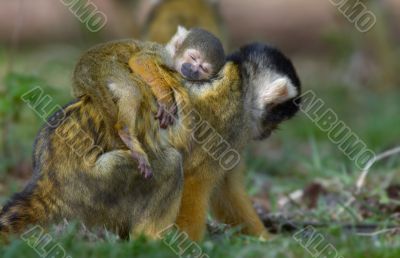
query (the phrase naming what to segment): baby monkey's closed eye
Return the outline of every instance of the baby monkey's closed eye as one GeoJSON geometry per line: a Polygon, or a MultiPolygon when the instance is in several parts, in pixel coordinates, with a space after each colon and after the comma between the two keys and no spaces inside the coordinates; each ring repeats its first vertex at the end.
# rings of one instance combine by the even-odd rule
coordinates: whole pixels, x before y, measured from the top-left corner
{"type": "Polygon", "coordinates": [[[183,28],[179,28],[177,35],[173,40],[173,44],[171,43],[175,48],[172,54],[174,58],[174,64],[175,68],[185,79],[199,81],[208,80],[217,74],[224,64],[225,62],[225,55],[223,47],[220,41],[212,34],[204,30],[196,28],[186,32],[183,28]]]}

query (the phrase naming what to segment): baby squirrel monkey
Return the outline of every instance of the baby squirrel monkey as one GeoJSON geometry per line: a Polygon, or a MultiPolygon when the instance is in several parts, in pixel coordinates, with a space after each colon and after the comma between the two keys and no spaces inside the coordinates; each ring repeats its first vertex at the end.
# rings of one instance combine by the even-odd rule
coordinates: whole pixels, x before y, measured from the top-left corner
{"type": "MultiPolygon", "coordinates": [[[[163,56],[165,60],[162,60],[164,65],[168,68],[176,71],[181,74],[184,79],[191,81],[204,81],[209,80],[217,74],[225,63],[225,54],[222,44],[219,39],[209,32],[199,28],[194,28],[189,31],[180,25],[177,32],[166,46],[165,49],[167,54],[163,56]]],[[[142,51],[132,57],[129,61],[129,65],[133,72],[146,82],[151,87],[153,92],[157,99],[159,106],[157,117],[160,121],[160,127],[163,128],[173,124],[174,116],[176,113],[176,104],[173,98],[173,87],[176,82],[170,73],[166,72],[164,67],[157,62],[155,58],[146,51],[142,51]]]]}
{"type": "MultiPolygon", "coordinates": [[[[177,112],[177,106],[174,99],[174,90],[178,90],[183,87],[181,82],[182,78],[194,81],[202,81],[210,79],[217,74],[225,63],[225,54],[221,42],[212,34],[202,29],[197,28],[189,30],[179,26],[177,33],[166,46],[148,42],[137,44],[136,48],[128,53],[121,54],[121,49],[111,49],[109,53],[105,53],[101,56],[96,56],[90,51],[82,57],[76,68],[74,89],[77,97],[81,95],[90,95],[95,101],[106,102],[97,104],[104,109],[103,115],[111,117],[118,117],[114,124],[119,136],[132,153],[132,157],[138,161],[139,171],[147,178],[152,177],[152,171],[143,143],[139,138],[138,127],[142,118],[136,113],[141,102],[140,92],[135,91],[135,81],[144,81],[150,88],[158,104],[158,109],[156,117],[160,122],[160,127],[164,129],[173,124],[174,117],[177,112]],[[114,106],[116,101],[117,110],[113,113],[106,113],[114,106]],[[129,60],[122,58],[127,55],[131,56],[129,60]],[[180,78],[174,70],[183,76],[180,78]],[[106,100],[111,98],[112,102],[106,100]]],[[[152,146],[144,146],[151,149],[152,146]]]]}
{"type": "MultiPolygon", "coordinates": [[[[181,74],[184,79],[191,81],[206,81],[217,75],[225,63],[225,53],[222,44],[219,39],[209,32],[199,28],[195,28],[188,30],[179,25],[177,32],[165,47],[166,54],[162,55],[161,65],[153,55],[152,51],[142,51],[132,56],[129,61],[129,65],[135,75],[140,77],[144,81],[151,87],[152,91],[158,102],[158,111],[156,117],[160,122],[160,127],[164,129],[173,124],[177,109],[174,97],[173,88],[181,84],[169,70],[174,70],[181,74]]],[[[132,142],[133,133],[131,128],[117,128],[120,136],[123,141],[129,148],[134,156],[141,160],[146,160],[145,164],[139,162],[139,168],[146,178],[152,175],[152,171],[146,155],[142,153],[144,159],[136,154],[139,153],[132,142]],[[130,134],[125,132],[130,130],[130,134]]],[[[124,105],[122,108],[129,108],[124,105]]]]}

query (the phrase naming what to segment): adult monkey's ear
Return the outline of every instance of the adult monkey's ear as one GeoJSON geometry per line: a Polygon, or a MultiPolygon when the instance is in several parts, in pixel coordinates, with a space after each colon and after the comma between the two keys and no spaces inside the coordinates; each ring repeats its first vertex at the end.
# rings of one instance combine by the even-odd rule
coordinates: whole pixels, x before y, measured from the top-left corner
{"type": "Polygon", "coordinates": [[[186,28],[182,26],[178,26],[177,31],[170,41],[167,43],[166,48],[166,49],[171,56],[175,56],[177,49],[179,49],[182,44],[186,38],[189,33],[189,32],[186,28]]]}
{"type": "Polygon", "coordinates": [[[298,92],[298,91],[295,86],[291,83],[289,79],[285,77],[281,77],[270,83],[264,87],[262,87],[263,91],[262,93],[261,91],[261,97],[260,101],[261,101],[263,105],[276,104],[280,104],[284,102],[297,96],[298,92]]]}

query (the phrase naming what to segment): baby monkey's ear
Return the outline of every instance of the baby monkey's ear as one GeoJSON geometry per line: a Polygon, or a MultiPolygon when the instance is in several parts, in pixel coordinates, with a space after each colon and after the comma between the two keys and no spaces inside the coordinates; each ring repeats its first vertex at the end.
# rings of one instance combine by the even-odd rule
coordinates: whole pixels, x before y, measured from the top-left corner
{"type": "Polygon", "coordinates": [[[171,56],[175,56],[176,52],[180,47],[186,38],[189,33],[189,32],[186,28],[182,26],[178,26],[177,31],[175,34],[166,46],[167,51],[168,51],[171,56]]]}
{"type": "Polygon", "coordinates": [[[280,104],[284,102],[297,96],[298,92],[295,86],[291,83],[289,79],[285,77],[282,77],[277,79],[264,88],[264,90],[261,94],[261,98],[260,101],[265,105],[276,104],[274,105],[280,104]]]}

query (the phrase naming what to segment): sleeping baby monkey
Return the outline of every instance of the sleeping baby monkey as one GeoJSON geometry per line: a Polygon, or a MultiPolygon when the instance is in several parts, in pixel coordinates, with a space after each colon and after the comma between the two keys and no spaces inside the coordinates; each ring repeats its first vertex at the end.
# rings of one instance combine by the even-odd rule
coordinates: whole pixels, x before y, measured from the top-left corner
{"type": "Polygon", "coordinates": [[[151,50],[138,52],[137,54],[133,55],[129,62],[129,65],[135,75],[139,76],[151,87],[153,92],[157,99],[159,106],[157,117],[160,121],[161,128],[165,128],[169,125],[173,123],[173,115],[176,111],[176,107],[173,97],[173,89],[177,84],[182,85],[178,80],[178,83],[170,73],[170,70],[174,70],[180,74],[184,79],[191,81],[206,81],[212,79],[220,70],[225,62],[225,55],[223,47],[219,39],[209,32],[202,29],[196,28],[189,30],[189,31],[179,25],[177,32],[166,46],[161,65],[157,62],[151,50]]]}
{"type": "MultiPolygon", "coordinates": [[[[188,30],[179,26],[177,32],[166,46],[155,43],[147,42],[136,42],[132,44],[120,42],[115,43],[111,42],[94,48],[82,56],[76,68],[74,76],[74,93],[77,98],[85,95],[91,97],[100,109],[108,124],[112,124],[127,147],[131,150],[132,155],[138,162],[139,170],[147,179],[153,175],[146,151],[157,144],[149,144],[149,133],[146,134],[147,144],[142,137],[137,131],[143,122],[138,110],[145,109],[147,104],[135,86],[140,85],[143,81],[150,88],[158,105],[156,117],[159,121],[157,128],[148,128],[148,130],[159,130],[159,126],[164,129],[173,124],[178,109],[174,96],[174,91],[178,91],[183,88],[182,80],[204,82],[213,78],[218,73],[225,63],[225,54],[221,42],[212,34],[202,29],[196,28],[188,30]]],[[[151,112],[151,108],[147,108],[147,112],[151,112]]],[[[185,142],[186,148],[190,142],[185,142]]]]}
{"type": "MultiPolygon", "coordinates": [[[[196,81],[207,81],[216,75],[225,63],[225,55],[223,47],[220,41],[212,34],[202,29],[196,28],[189,30],[179,26],[177,33],[165,47],[164,59],[159,63],[153,54],[152,56],[152,51],[140,51],[129,60],[129,65],[135,75],[144,80],[151,89],[158,102],[158,111],[156,117],[160,122],[160,127],[164,129],[173,124],[177,108],[174,98],[174,88],[183,85],[171,71],[174,70],[180,74],[185,80],[196,81]]],[[[146,154],[137,157],[138,150],[132,144],[132,128],[120,127],[119,132],[121,138],[127,146],[131,149],[132,153],[139,161],[139,168],[146,177],[152,176],[152,172],[148,161],[142,162],[143,156],[147,161],[146,154]]]]}

